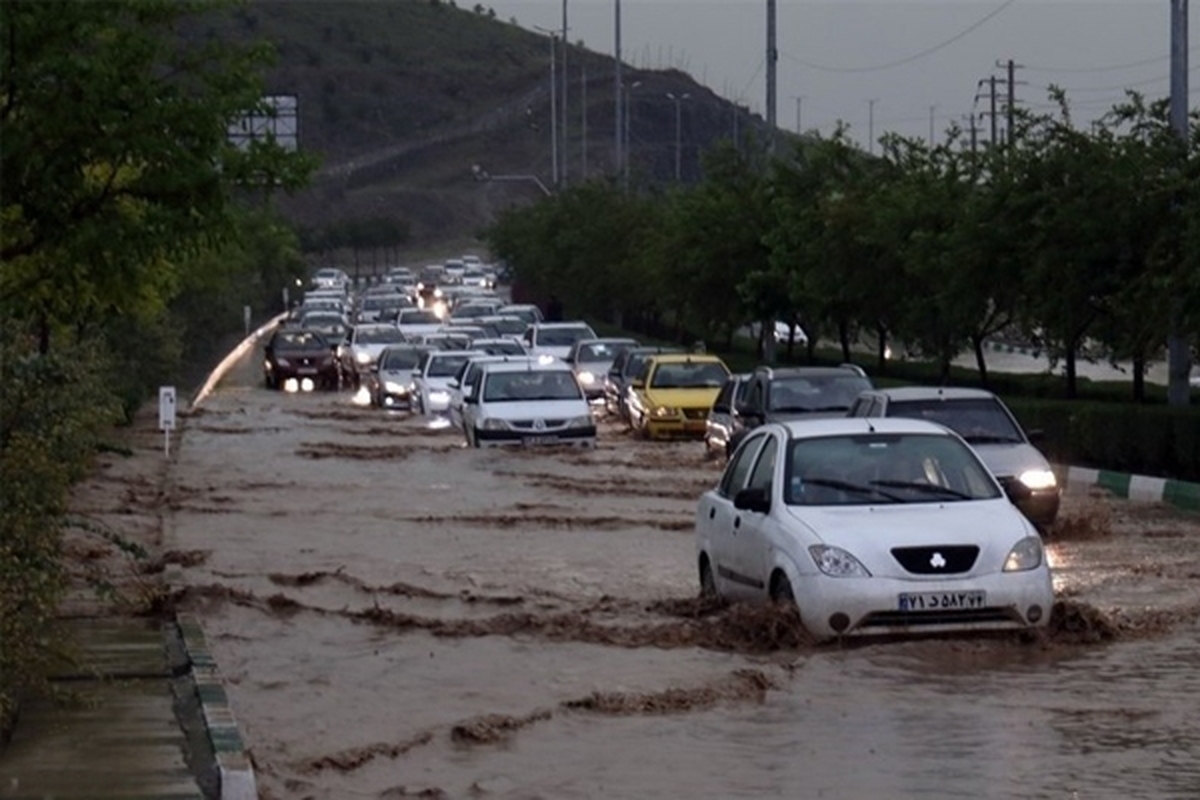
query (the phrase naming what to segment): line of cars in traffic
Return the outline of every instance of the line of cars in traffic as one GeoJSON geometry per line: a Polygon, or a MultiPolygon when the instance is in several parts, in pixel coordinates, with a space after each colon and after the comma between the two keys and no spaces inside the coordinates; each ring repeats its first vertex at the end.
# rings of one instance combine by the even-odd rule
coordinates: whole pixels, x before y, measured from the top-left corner
{"type": "Polygon", "coordinates": [[[641,344],[632,338],[601,338],[584,321],[546,322],[535,307],[510,307],[483,286],[466,292],[422,274],[410,299],[391,319],[349,322],[340,349],[325,342],[332,359],[318,354],[323,333],[309,325],[334,310],[317,306],[277,332],[265,369],[268,385],[279,386],[283,344],[313,352],[295,359],[295,377],[358,388],[373,406],[445,418],[470,447],[505,445],[595,445],[598,415],[620,420],[639,438],[697,440],[709,454],[727,459],[720,481],[699,499],[695,515],[696,573],[702,594],[730,599],[794,603],[806,629],[818,639],[868,635],[1036,629],[1047,624],[1054,597],[1041,533],[1058,512],[1059,490],[1052,470],[1000,398],[981,390],[917,387],[878,389],[859,366],[766,368],[734,374],[717,355],[641,344]]]}

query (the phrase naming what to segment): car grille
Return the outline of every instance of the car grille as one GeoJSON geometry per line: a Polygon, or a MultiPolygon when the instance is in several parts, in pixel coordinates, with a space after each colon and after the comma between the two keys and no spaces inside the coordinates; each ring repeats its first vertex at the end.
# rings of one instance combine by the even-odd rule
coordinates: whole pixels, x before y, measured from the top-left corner
{"type": "Polygon", "coordinates": [[[990,608],[925,611],[880,611],[869,614],[855,627],[859,629],[872,627],[892,628],[929,626],[942,626],[993,623],[1023,623],[1015,609],[991,607],[990,608]]]}
{"type": "Polygon", "coordinates": [[[905,570],[913,574],[926,575],[948,575],[964,573],[971,570],[979,554],[979,547],[972,545],[949,545],[947,546],[932,546],[893,548],[891,553],[905,570]]]}
{"type": "MultiPolygon", "coordinates": [[[[535,420],[515,420],[510,422],[511,427],[515,429],[528,430],[534,429],[535,420]]],[[[565,425],[568,420],[562,419],[546,419],[542,420],[545,429],[553,429],[561,427],[565,425]]]]}
{"type": "Polygon", "coordinates": [[[688,408],[684,410],[684,414],[687,419],[700,420],[706,419],[708,414],[708,409],[704,408],[688,408]]]}

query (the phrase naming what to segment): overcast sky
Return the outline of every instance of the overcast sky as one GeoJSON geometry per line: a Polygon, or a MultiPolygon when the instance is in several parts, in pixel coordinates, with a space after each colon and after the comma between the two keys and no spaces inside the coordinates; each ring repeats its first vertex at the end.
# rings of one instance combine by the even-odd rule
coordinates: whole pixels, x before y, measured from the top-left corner
{"type": "MultiPolygon", "coordinates": [[[[796,129],[798,112],[802,127],[829,135],[840,118],[851,126],[852,135],[866,149],[872,118],[875,138],[890,130],[911,137],[929,138],[931,108],[937,140],[952,122],[967,128],[966,115],[990,110],[990,77],[995,75],[1002,94],[1006,73],[996,63],[1015,60],[1017,105],[1047,111],[1047,87],[1053,84],[1066,89],[1076,119],[1083,125],[1121,100],[1126,86],[1152,98],[1169,96],[1170,42],[1170,0],[777,0],[777,121],[780,127],[796,129]]],[[[766,0],[621,0],[623,61],[638,68],[680,68],[717,93],[765,115],[766,0]]],[[[567,0],[570,40],[611,56],[614,42],[614,0],[567,0]]],[[[482,3],[504,20],[515,19],[523,27],[562,28],[562,0],[493,0],[482,3]]],[[[1200,7],[1190,13],[1189,106],[1200,105],[1200,7]]],[[[978,120],[984,140],[989,135],[989,116],[978,120]]]]}

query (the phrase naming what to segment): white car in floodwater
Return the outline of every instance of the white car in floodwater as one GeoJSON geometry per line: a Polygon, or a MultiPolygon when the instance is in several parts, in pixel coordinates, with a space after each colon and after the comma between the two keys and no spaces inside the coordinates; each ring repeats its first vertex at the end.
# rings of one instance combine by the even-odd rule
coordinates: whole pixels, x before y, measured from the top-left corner
{"type": "Polygon", "coordinates": [[[1038,531],[1014,505],[980,458],[957,434],[930,422],[896,418],[841,418],[766,424],[749,433],[731,458],[718,486],[701,496],[694,522],[701,593],[737,600],[795,602],[805,628],[818,640],[855,636],[1031,629],[1048,625],[1054,600],[1050,571],[1038,531]]]}

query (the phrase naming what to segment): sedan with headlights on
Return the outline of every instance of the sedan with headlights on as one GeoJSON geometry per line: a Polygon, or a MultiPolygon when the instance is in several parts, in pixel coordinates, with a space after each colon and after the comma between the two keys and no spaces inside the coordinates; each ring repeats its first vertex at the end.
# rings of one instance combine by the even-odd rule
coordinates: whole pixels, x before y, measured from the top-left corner
{"type": "Polygon", "coordinates": [[[564,360],[571,366],[590,403],[603,403],[605,395],[605,379],[617,356],[623,349],[637,347],[640,343],[634,338],[599,338],[590,340],[581,340],[574,343],[564,360]]]}
{"type": "Polygon", "coordinates": [[[741,600],[795,603],[805,628],[818,640],[856,636],[1035,629],[1047,625],[1054,600],[1050,571],[1037,528],[1016,508],[974,450],[955,433],[934,423],[900,418],[839,418],[769,423],[751,431],[732,456],[718,486],[701,496],[695,519],[698,575],[702,594],[741,600]]]}

